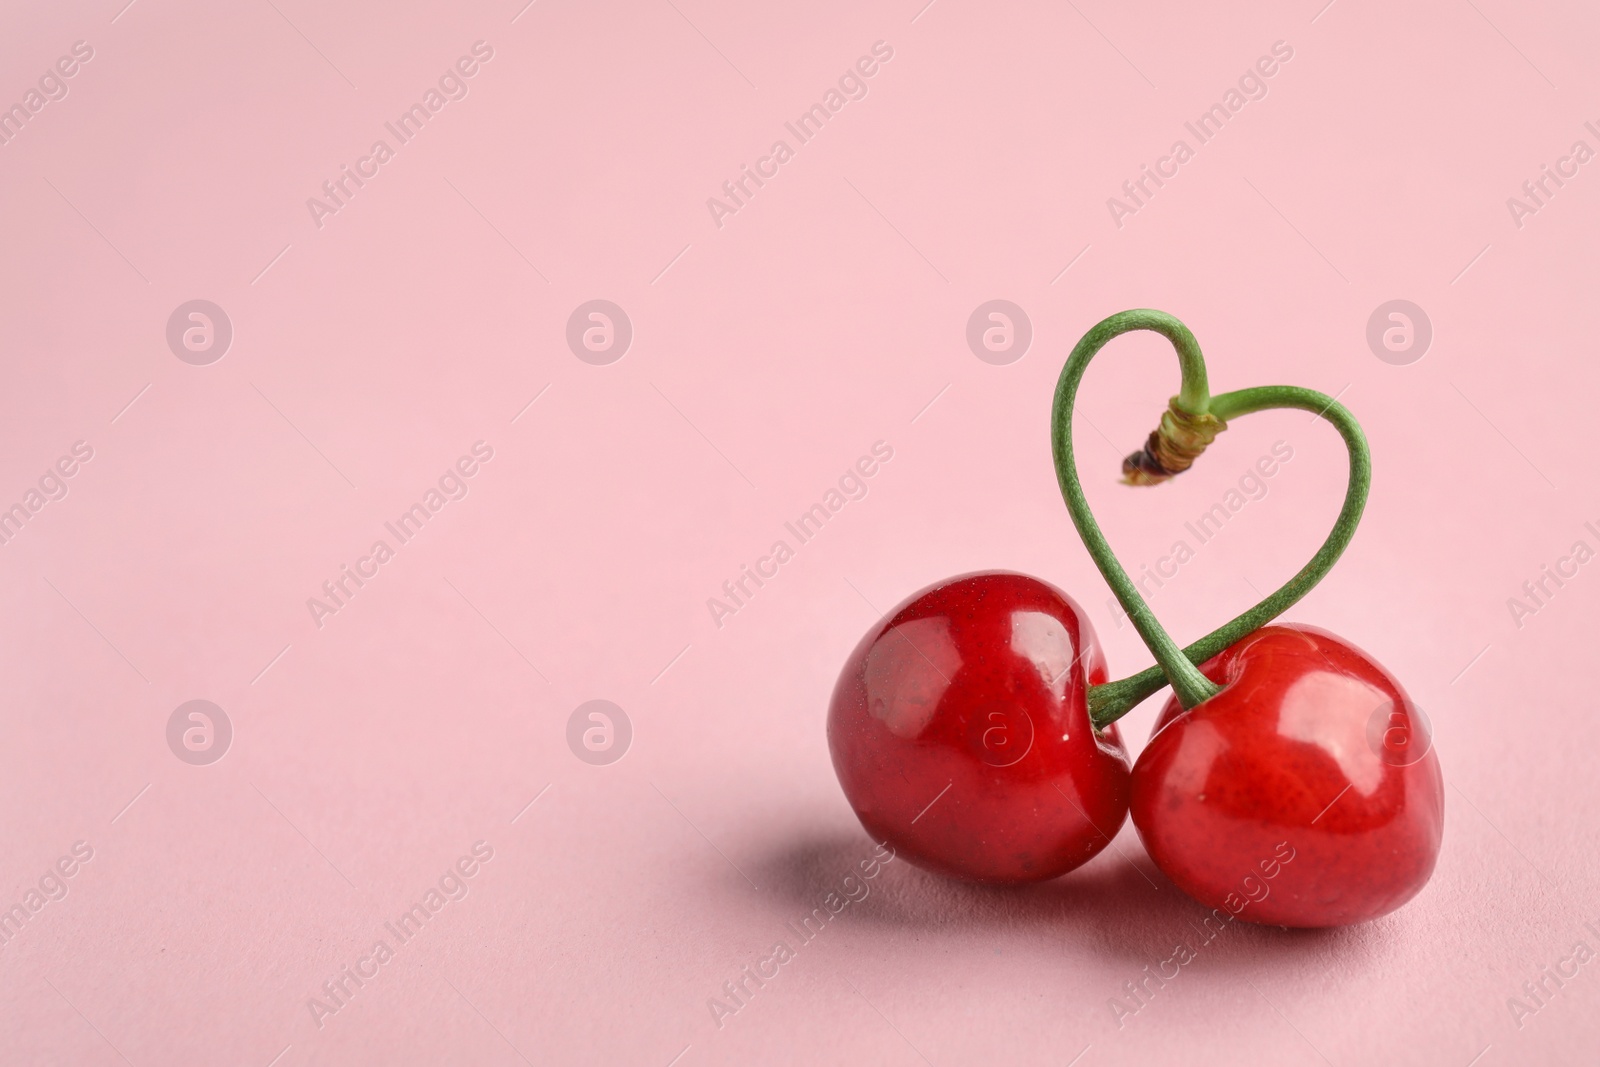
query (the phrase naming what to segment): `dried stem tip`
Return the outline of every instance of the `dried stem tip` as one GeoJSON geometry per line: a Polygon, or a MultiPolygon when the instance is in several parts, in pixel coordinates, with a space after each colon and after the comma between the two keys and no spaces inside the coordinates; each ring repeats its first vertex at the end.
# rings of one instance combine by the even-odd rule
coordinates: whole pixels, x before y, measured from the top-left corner
{"type": "Polygon", "coordinates": [[[1151,432],[1143,449],[1125,458],[1122,467],[1124,482],[1131,485],[1151,485],[1158,484],[1188,469],[1194,461],[1226,426],[1224,421],[1208,413],[1194,414],[1179,410],[1175,396],[1161,418],[1158,429],[1151,432]]]}

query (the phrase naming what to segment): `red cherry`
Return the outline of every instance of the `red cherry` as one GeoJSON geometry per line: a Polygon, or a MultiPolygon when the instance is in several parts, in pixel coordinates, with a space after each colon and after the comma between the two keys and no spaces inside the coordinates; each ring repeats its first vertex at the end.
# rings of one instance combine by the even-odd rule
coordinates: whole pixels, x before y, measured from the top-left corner
{"type": "Polygon", "coordinates": [[[1132,818],[1151,858],[1178,887],[1202,903],[1250,922],[1298,927],[1327,927],[1361,922],[1396,910],[1419,892],[1434,870],[1442,836],[1443,782],[1425,718],[1391,676],[1357,648],[1324,631],[1297,625],[1266,626],[1202,665],[1201,672],[1224,689],[1186,712],[1171,698],[1132,773],[1132,818]]]}
{"type": "Polygon", "coordinates": [[[1126,752],[1114,726],[1098,733],[1089,725],[1086,687],[1107,680],[1103,655],[1083,609],[1057,588],[1024,574],[988,572],[957,577],[927,588],[899,606],[865,636],[847,661],[832,697],[827,731],[833,762],[846,796],[869,834],[916,864],[948,876],[995,884],[1051,879],[1087,861],[1115,837],[1127,812],[1129,772],[1126,752]]]}

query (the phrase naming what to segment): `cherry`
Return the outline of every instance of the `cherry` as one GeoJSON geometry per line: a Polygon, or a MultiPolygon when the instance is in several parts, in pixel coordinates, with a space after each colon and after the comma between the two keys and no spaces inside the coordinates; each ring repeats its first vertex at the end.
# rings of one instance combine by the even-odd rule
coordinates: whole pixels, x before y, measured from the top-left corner
{"type": "Polygon", "coordinates": [[[1084,610],[1056,587],[1026,575],[996,571],[959,576],[931,586],[908,599],[870,630],[849,657],[833,693],[828,722],[829,748],[843,791],[869,835],[918,865],[948,876],[990,883],[1019,883],[1053,878],[1087,861],[1115,837],[1128,809],[1128,756],[1114,726],[1099,732],[1090,725],[1085,692],[1108,677],[1103,655],[1084,610]]]}
{"type": "Polygon", "coordinates": [[[1132,818],[1151,859],[1178,887],[1203,904],[1252,922],[1297,927],[1324,927],[1362,922],[1393,911],[1416,895],[1431,876],[1439,852],[1443,817],[1443,780],[1425,720],[1397,682],[1366,654],[1332,634],[1302,625],[1274,625],[1263,628],[1199,667],[1222,691],[1187,710],[1170,698],[1132,772],[1132,818]]]}
{"type": "Polygon", "coordinates": [[[1443,779],[1421,714],[1393,678],[1361,651],[1329,633],[1298,626],[1267,626],[1326,576],[1353,536],[1371,487],[1371,456],[1357,420],[1336,398],[1295,386],[1258,386],[1211,396],[1203,356],[1191,331],[1167,313],[1137,308],[1102,319],[1078,342],[1059,376],[1052,413],[1052,450],[1062,495],[1086,548],[1158,664],[1138,675],[1090,688],[1085,701],[1097,727],[1112,723],[1166,682],[1174,692],[1133,772],[1132,815],[1149,854],[1173,882],[1201,901],[1249,921],[1315,927],[1359,922],[1390,912],[1416,895],[1434,870],[1442,834],[1443,779]],[[1344,503],[1326,540],[1304,567],[1261,602],[1186,648],[1179,649],[1121,567],[1089,510],[1076,467],[1071,423],[1076,396],[1088,363],[1111,339],[1132,330],[1153,330],[1171,341],[1179,361],[1182,383],[1142,451],[1124,461],[1124,479],[1136,485],[1155,485],[1186,472],[1231,420],[1263,410],[1296,407],[1332,424],[1346,444],[1350,469],[1344,503]]]}

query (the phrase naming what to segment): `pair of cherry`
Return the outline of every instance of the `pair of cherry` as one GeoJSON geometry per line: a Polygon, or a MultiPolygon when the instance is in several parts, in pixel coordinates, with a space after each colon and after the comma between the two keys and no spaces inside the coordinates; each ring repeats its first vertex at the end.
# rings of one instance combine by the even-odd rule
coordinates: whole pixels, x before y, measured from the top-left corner
{"type": "Polygon", "coordinates": [[[1294,386],[1259,387],[1211,397],[1199,345],[1179,320],[1159,311],[1133,309],[1097,323],[1076,346],[1059,377],[1052,415],[1053,450],[1060,487],[1081,538],[1158,665],[1115,683],[1082,607],[1057,588],[1027,575],[994,571],[957,577],[925,589],[896,608],[866,635],[848,660],[832,698],[827,732],[834,764],[847,797],[867,831],[916,864],[955,878],[1008,885],[1054,878],[1082,864],[1111,842],[1129,811],[1150,857],[1177,886],[1202,903],[1248,921],[1298,927],[1342,926],[1387,914],[1420,892],[1435,867],[1442,832],[1443,786],[1425,719],[1394,678],[1358,648],[1329,633],[1302,625],[1267,625],[1324,577],[1355,532],[1371,480],[1365,437],[1351,414],[1331,397],[1294,386]],[[1185,649],[1177,648],[1112,554],[1084,499],[1072,449],[1072,413],[1081,376],[1094,355],[1119,333],[1153,329],[1174,344],[1183,384],[1143,451],[1123,462],[1127,482],[1152,485],[1186,469],[1230,419],[1267,408],[1300,407],[1334,424],[1350,453],[1350,485],[1333,531],[1307,566],[1261,603],[1185,649]],[[1132,770],[1114,722],[1165,684],[1174,690],[1132,770]]]}

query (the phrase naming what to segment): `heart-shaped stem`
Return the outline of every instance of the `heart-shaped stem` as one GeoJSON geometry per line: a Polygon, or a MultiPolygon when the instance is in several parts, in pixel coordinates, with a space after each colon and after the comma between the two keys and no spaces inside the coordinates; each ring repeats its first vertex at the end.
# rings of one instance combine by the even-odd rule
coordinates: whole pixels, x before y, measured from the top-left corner
{"type": "Polygon", "coordinates": [[[1214,397],[1209,396],[1203,356],[1192,333],[1175,317],[1152,309],[1136,309],[1112,315],[1089,330],[1073,350],[1058,380],[1052,412],[1052,441],[1055,466],[1062,494],[1082,541],[1138,633],[1157,661],[1157,665],[1126,679],[1092,687],[1087,695],[1091,719],[1100,729],[1119,718],[1168,682],[1186,709],[1202,702],[1220,690],[1195,667],[1259,628],[1300,600],[1325,576],[1353,537],[1367,498],[1371,478],[1370,456],[1363,432],[1351,413],[1334,399],[1316,391],[1292,386],[1269,386],[1244,389],[1214,397]],[[1092,515],[1078,478],[1071,434],[1074,405],[1082,375],[1095,354],[1116,335],[1140,329],[1158,332],[1174,344],[1183,378],[1179,394],[1170,401],[1173,414],[1185,421],[1209,415],[1224,424],[1230,419],[1269,408],[1297,408],[1311,412],[1333,424],[1347,445],[1350,468],[1345,500],[1331,533],[1310,561],[1286,583],[1255,606],[1182,650],[1163,628],[1117,560],[1092,515]]]}

